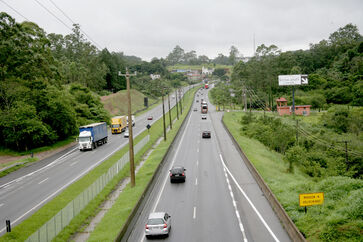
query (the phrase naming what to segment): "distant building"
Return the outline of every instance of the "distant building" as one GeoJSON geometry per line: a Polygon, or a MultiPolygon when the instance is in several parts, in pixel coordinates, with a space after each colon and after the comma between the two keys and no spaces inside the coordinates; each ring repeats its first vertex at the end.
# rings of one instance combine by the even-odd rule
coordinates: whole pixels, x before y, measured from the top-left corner
{"type": "MultiPolygon", "coordinates": [[[[292,106],[287,106],[287,101],[285,98],[281,97],[276,100],[277,104],[277,110],[280,116],[287,115],[291,115],[292,113],[292,106]]],[[[310,113],[310,109],[311,105],[295,105],[295,114],[297,115],[301,115],[308,116],[310,113]]]]}
{"type": "Polygon", "coordinates": [[[160,75],[159,74],[155,74],[154,76],[154,74],[150,74],[150,76],[152,80],[159,79],[160,79],[160,75]]]}
{"type": "Polygon", "coordinates": [[[214,73],[214,68],[211,69],[207,68],[206,69],[203,65],[202,70],[202,75],[208,76],[206,75],[212,75],[213,71],[214,73]]]}

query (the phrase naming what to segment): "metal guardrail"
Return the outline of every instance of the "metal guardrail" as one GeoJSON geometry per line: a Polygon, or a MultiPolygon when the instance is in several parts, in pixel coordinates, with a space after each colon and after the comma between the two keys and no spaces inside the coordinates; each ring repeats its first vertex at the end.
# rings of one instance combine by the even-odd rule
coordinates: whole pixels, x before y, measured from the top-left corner
{"type": "MultiPolygon", "coordinates": [[[[65,207],[52,218],[48,221],[39,229],[35,232],[25,241],[30,242],[41,242],[50,241],[54,238],[70,223],[72,219],[76,216],[87,206],[89,202],[93,200],[113,178],[118,172],[122,170],[125,165],[129,162],[129,152],[128,152],[120,158],[110,169],[96,180],[96,181],[80,194],[65,207]]],[[[144,145],[148,143],[150,136],[148,135],[135,145],[135,153],[138,153],[142,149],[144,145]]]]}
{"type": "Polygon", "coordinates": [[[222,122],[223,126],[232,140],[234,144],[254,178],[267,199],[278,217],[280,221],[283,225],[290,238],[294,241],[305,242],[306,240],[294,223],[288,215],[273,193],[268,186],[264,181],[262,177],[252,163],[247,157],[242,150],[240,146],[228,129],[225,124],[222,116],[222,122]]]}

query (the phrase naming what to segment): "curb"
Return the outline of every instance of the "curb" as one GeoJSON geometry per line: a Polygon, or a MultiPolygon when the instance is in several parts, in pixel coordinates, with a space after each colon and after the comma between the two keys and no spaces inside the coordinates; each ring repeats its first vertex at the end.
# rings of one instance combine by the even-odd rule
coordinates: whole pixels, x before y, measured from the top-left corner
{"type": "Polygon", "coordinates": [[[224,123],[223,119],[224,113],[221,119],[224,128],[227,132],[244,161],[246,165],[255,179],[257,183],[272,207],[289,236],[293,241],[302,242],[306,241],[306,240],[294,223],[288,215],[268,186],[264,181],[262,177],[254,166],[244,153],[240,146],[224,123]]]}

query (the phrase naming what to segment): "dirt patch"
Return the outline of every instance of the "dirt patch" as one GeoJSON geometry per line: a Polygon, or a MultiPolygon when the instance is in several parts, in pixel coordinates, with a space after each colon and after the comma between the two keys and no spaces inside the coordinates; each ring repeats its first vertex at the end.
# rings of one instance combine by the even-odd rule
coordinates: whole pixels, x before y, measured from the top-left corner
{"type": "MultiPolygon", "coordinates": [[[[73,142],[61,147],[59,147],[59,148],[41,152],[35,153],[34,152],[34,157],[38,158],[38,160],[41,160],[49,157],[70,147],[76,144],[76,142],[73,142]]],[[[8,156],[0,156],[0,163],[3,164],[4,164],[15,161],[30,157],[30,155],[18,156],[10,156],[6,155],[8,156]]]]}

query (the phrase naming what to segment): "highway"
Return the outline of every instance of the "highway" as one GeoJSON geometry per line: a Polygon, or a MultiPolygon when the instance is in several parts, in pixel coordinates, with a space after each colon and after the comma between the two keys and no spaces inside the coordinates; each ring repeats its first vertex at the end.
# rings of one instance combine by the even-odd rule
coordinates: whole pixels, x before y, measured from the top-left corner
{"type": "MultiPolygon", "coordinates": [[[[108,139],[108,143],[98,147],[92,151],[80,152],[77,145],[69,148],[53,156],[35,163],[12,173],[0,179],[0,235],[6,231],[5,220],[10,220],[13,227],[28,217],[53,198],[68,186],[86,174],[92,169],[101,163],[122,147],[128,144],[128,138],[124,138],[123,134],[113,135],[109,132],[108,139]]],[[[133,130],[135,137],[146,129],[147,124],[152,124],[162,116],[162,104],[141,115],[136,117],[136,124],[133,130]],[[153,120],[147,120],[148,116],[153,116],[153,120]]],[[[171,98],[171,106],[175,105],[176,98],[171,98]]],[[[184,92],[190,88],[185,86],[184,92]]],[[[166,102],[165,110],[169,110],[166,102]]]]}
{"type": "MultiPolygon", "coordinates": [[[[291,241],[289,237],[247,168],[221,123],[222,112],[216,112],[214,107],[208,102],[209,110],[206,120],[201,120],[200,102],[194,102],[192,110],[197,106],[198,112],[192,111],[181,131],[164,164],[157,176],[154,185],[147,195],[135,217],[128,229],[122,241],[146,241],[144,230],[149,213],[163,211],[171,215],[171,230],[168,238],[154,238],[152,241],[208,241],[291,241]],[[183,165],[186,169],[186,183],[170,183],[168,171],[175,165],[183,165]],[[201,134],[203,130],[210,130],[212,134],[211,139],[202,139],[201,134]]],[[[195,98],[207,100],[207,92],[203,89],[202,94],[195,98]]]]}

